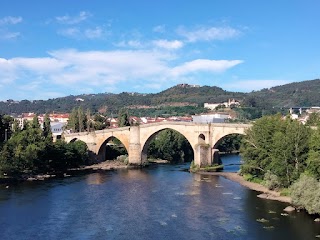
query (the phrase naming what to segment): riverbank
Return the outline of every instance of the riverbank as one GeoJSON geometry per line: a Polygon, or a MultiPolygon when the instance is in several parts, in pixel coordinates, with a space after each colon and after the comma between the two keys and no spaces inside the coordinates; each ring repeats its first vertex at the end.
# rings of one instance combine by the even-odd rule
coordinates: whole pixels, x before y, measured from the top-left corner
{"type": "Polygon", "coordinates": [[[264,199],[274,200],[287,203],[291,203],[291,198],[286,196],[280,196],[280,192],[270,190],[266,187],[260,184],[246,181],[243,177],[236,173],[230,172],[209,172],[199,171],[198,174],[205,175],[210,175],[221,176],[238,183],[248,188],[256,191],[261,193],[260,194],[256,196],[264,199]]]}

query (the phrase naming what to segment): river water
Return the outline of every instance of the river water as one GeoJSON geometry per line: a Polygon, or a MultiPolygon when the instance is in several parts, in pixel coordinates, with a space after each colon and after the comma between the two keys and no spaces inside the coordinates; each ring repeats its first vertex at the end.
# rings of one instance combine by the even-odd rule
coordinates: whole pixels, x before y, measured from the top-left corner
{"type": "MultiPolygon", "coordinates": [[[[320,224],[314,222],[313,218],[302,212],[296,213],[291,213],[287,216],[280,215],[287,204],[256,198],[257,193],[222,177],[193,174],[183,170],[188,169],[189,163],[179,165],[159,165],[137,170],[105,171],[80,175],[62,179],[53,179],[37,182],[27,182],[6,188],[0,185],[0,239],[131,239],[220,239],[315,239],[316,235],[320,234],[320,224]],[[263,219],[263,222],[256,221],[263,219]]],[[[238,164],[241,159],[237,156],[226,156],[221,159],[225,164],[238,164]]],[[[239,169],[237,165],[230,165],[225,168],[226,172],[239,169]]]]}

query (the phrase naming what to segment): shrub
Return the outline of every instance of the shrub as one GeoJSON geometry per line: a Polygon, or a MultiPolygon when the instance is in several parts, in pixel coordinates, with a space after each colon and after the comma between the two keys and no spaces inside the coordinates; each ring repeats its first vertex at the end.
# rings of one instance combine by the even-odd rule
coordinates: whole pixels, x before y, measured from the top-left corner
{"type": "Polygon", "coordinates": [[[281,185],[279,180],[278,177],[269,170],[265,173],[264,178],[264,184],[268,189],[273,190],[279,188],[280,186],[281,185]]]}
{"type": "Polygon", "coordinates": [[[116,160],[122,162],[126,164],[128,164],[128,155],[121,155],[117,157],[116,160]]]}
{"type": "Polygon", "coordinates": [[[306,175],[302,175],[290,188],[292,200],[292,203],[300,207],[305,208],[308,213],[311,214],[319,214],[320,212],[320,192],[318,191],[320,188],[320,183],[313,177],[306,175]]]}

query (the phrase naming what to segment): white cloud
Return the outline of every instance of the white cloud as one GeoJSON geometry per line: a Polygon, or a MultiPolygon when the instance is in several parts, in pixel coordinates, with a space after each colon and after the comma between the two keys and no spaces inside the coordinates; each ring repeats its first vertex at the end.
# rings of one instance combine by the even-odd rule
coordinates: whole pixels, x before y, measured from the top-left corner
{"type": "Polygon", "coordinates": [[[238,36],[242,33],[238,30],[230,27],[199,27],[193,30],[188,30],[182,27],[177,30],[177,32],[179,35],[184,37],[190,42],[202,41],[206,41],[223,40],[233,38],[238,36]]]}
{"type": "Polygon", "coordinates": [[[183,64],[172,69],[171,72],[174,76],[183,75],[185,75],[194,72],[201,71],[205,71],[209,72],[216,73],[222,72],[239,64],[244,62],[241,60],[217,60],[201,59],[197,59],[183,64]]]}
{"type": "Polygon", "coordinates": [[[183,47],[183,42],[182,42],[178,40],[169,41],[164,39],[160,39],[162,40],[157,40],[153,41],[153,44],[158,47],[166,49],[178,49],[183,47]]]}
{"type": "Polygon", "coordinates": [[[260,90],[264,88],[270,88],[276,86],[287,84],[293,81],[283,80],[265,80],[261,79],[259,80],[241,80],[235,81],[231,83],[222,84],[221,87],[224,89],[232,91],[242,91],[247,92],[260,90]]]}
{"type": "Polygon", "coordinates": [[[80,23],[80,22],[84,21],[92,15],[90,13],[85,11],[82,11],[78,14],[80,15],[74,16],[65,15],[63,16],[58,16],[55,18],[58,23],[71,25],[80,23]]]}
{"type": "Polygon", "coordinates": [[[21,17],[16,17],[8,16],[6,17],[5,17],[1,19],[0,20],[0,25],[14,25],[18,23],[22,22],[23,18],[21,17]]]}
{"type": "Polygon", "coordinates": [[[0,59],[0,84],[9,83],[12,88],[18,88],[30,81],[30,86],[25,88],[34,99],[40,91],[43,97],[44,92],[58,92],[57,88],[64,92],[67,89],[72,89],[68,91],[74,93],[81,89],[95,89],[100,92],[103,89],[119,89],[125,85],[157,88],[169,85],[173,83],[192,78],[192,74],[199,72],[219,73],[224,71],[243,62],[239,60],[218,60],[200,59],[180,64],[176,64],[177,56],[169,52],[152,50],[94,51],[79,51],[72,49],[63,49],[50,52],[48,57],[40,58],[24,58],[0,59]],[[46,89],[45,86],[50,86],[51,89],[46,89]]]}
{"type": "Polygon", "coordinates": [[[165,25],[157,25],[159,26],[155,26],[153,29],[153,32],[161,33],[165,33],[166,31],[165,25]]]}

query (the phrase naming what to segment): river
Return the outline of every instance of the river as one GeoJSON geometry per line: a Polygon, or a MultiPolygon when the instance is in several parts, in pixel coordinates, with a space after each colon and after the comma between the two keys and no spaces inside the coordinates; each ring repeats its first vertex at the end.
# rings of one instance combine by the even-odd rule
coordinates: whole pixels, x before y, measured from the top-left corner
{"type": "MultiPolygon", "coordinates": [[[[311,217],[303,212],[294,212],[286,216],[280,215],[288,204],[257,198],[257,193],[222,177],[214,176],[193,174],[184,170],[190,167],[188,163],[177,165],[159,165],[137,170],[104,171],[79,175],[61,179],[53,179],[35,182],[26,182],[8,187],[1,186],[0,193],[0,239],[127,239],[153,239],[220,239],[274,239],[315,239],[316,235],[320,234],[320,223],[315,223],[311,217]]],[[[222,160],[224,164],[238,164],[240,160],[239,156],[224,156],[222,160]]],[[[233,171],[238,169],[238,165],[229,165],[224,170],[233,171]]]]}

